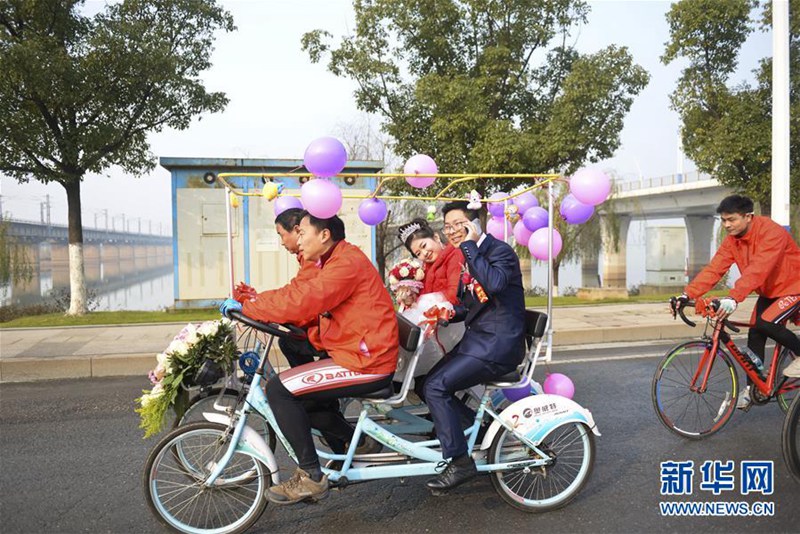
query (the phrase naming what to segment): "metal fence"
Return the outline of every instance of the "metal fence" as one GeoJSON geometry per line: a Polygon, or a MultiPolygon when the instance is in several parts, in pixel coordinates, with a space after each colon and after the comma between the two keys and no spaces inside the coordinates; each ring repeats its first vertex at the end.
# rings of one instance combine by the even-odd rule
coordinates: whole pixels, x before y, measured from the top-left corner
{"type": "Polygon", "coordinates": [[[678,173],[659,177],[649,178],[644,178],[637,181],[617,182],[618,192],[623,192],[687,183],[704,181],[714,179],[710,175],[696,171],[692,171],[687,173],[678,173]]]}

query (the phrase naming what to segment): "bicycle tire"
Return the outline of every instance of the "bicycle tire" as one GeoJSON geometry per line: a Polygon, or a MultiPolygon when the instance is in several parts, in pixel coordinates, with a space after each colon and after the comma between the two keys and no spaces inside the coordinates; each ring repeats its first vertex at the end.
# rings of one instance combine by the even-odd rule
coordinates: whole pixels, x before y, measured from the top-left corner
{"type": "Polygon", "coordinates": [[[230,445],[230,435],[227,426],[209,422],[197,422],[175,428],[160,440],[148,455],[143,475],[145,499],[151,512],[163,524],[173,532],[236,534],[244,532],[258,520],[267,506],[266,492],[270,482],[268,469],[254,458],[240,451],[236,451],[217,480],[210,488],[201,484],[230,445]],[[187,470],[187,463],[177,459],[176,447],[197,456],[189,464],[200,467],[203,471],[187,470]]]}
{"type": "MultiPolygon", "coordinates": [[[[561,508],[573,500],[587,482],[593,470],[595,451],[594,435],[584,423],[568,422],[554,427],[539,446],[555,460],[548,466],[533,468],[522,468],[491,472],[490,477],[491,482],[501,499],[516,509],[531,513],[541,513],[561,508]]],[[[509,429],[502,428],[495,437],[489,451],[488,463],[492,464],[512,462],[534,457],[536,453],[517,439],[509,429]]]]}
{"type": "MultiPolygon", "coordinates": [[[[775,377],[777,384],[780,384],[784,377],[783,371],[796,357],[788,348],[783,347],[779,354],[777,361],[774,365],[777,365],[775,377]]],[[[800,390],[795,389],[789,392],[776,394],[776,399],[781,410],[786,414],[795,397],[800,396],[800,390]]],[[[793,381],[800,384],[800,379],[796,378],[788,378],[787,382],[793,381]]]]}
{"type": "Polygon", "coordinates": [[[800,395],[794,397],[794,399],[786,414],[782,430],[782,450],[784,459],[791,475],[800,483],[800,395]]]}
{"type": "Polygon", "coordinates": [[[658,418],[664,426],[674,433],[685,438],[697,440],[703,439],[719,431],[730,419],[735,409],[738,396],[738,384],[735,368],[727,354],[719,349],[712,365],[706,391],[702,393],[693,392],[689,389],[692,378],[704,353],[711,345],[705,341],[697,340],[680,344],[670,350],[661,360],[654,375],[651,390],[651,399],[658,418]],[[692,415],[696,415],[697,421],[691,423],[688,419],[692,415]]]}
{"type": "MultiPolygon", "coordinates": [[[[192,399],[181,418],[176,418],[173,427],[178,427],[189,423],[205,421],[202,412],[216,412],[225,413],[216,408],[215,404],[219,403],[220,406],[226,407],[235,406],[238,399],[239,393],[236,389],[219,387],[212,389],[210,395],[192,399]],[[218,394],[224,389],[223,397],[220,399],[218,394]]],[[[277,439],[268,422],[260,414],[255,411],[251,411],[248,415],[248,425],[261,435],[269,446],[271,450],[276,451],[277,439]]]]}

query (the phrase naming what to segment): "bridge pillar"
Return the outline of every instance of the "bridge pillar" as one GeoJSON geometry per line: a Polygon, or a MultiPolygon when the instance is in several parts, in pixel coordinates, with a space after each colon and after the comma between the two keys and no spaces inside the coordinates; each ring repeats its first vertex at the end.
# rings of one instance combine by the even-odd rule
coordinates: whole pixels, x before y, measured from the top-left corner
{"type": "Polygon", "coordinates": [[[710,260],[710,251],[713,240],[714,217],[709,215],[685,215],[684,218],[688,236],[688,275],[690,280],[694,278],[710,260]]]}
{"type": "Polygon", "coordinates": [[[626,265],[627,235],[631,220],[631,216],[618,216],[617,220],[619,224],[619,234],[618,247],[615,251],[612,229],[608,217],[601,217],[602,230],[603,254],[603,272],[602,281],[603,287],[627,288],[626,269],[626,265]]]}
{"type": "Polygon", "coordinates": [[[594,288],[599,287],[598,271],[599,259],[597,255],[589,255],[582,253],[581,256],[581,287],[588,288],[594,288]]]}

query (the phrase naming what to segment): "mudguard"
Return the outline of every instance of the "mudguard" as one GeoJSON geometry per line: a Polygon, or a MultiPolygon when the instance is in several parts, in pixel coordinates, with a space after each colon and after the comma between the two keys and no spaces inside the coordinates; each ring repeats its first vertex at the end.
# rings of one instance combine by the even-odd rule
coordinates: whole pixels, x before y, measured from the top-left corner
{"type": "MultiPolygon", "coordinates": [[[[272,483],[276,485],[280,483],[279,471],[277,463],[273,453],[261,435],[252,428],[246,425],[243,430],[238,447],[242,452],[258,460],[265,461],[271,475],[272,483]]],[[[217,412],[203,412],[203,417],[208,421],[225,425],[230,425],[231,420],[228,415],[217,412]]]]}
{"type": "MultiPolygon", "coordinates": [[[[537,445],[556,427],[568,422],[578,422],[586,424],[596,436],[601,436],[594,422],[591,412],[570,399],[561,396],[545,394],[539,394],[530,396],[515,402],[500,413],[500,419],[537,445]]],[[[496,435],[503,426],[500,421],[494,420],[487,431],[481,444],[480,450],[488,450],[496,435]]]]}

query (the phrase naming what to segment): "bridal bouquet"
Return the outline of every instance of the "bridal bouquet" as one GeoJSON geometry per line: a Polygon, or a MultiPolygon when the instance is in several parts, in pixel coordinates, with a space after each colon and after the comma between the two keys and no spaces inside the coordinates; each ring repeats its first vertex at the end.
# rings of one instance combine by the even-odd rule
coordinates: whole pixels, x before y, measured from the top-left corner
{"type": "Polygon", "coordinates": [[[402,312],[403,306],[408,306],[416,300],[416,296],[420,293],[424,285],[422,281],[425,275],[422,265],[418,260],[412,259],[403,259],[397,263],[390,269],[389,276],[390,289],[395,293],[395,297],[398,303],[400,303],[402,312]]]}
{"type": "Polygon", "coordinates": [[[191,323],[184,327],[165,350],[156,356],[157,366],[147,375],[153,386],[150,390],[143,390],[143,395],[135,401],[139,405],[135,410],[141,417],[140,428],[144,429],[146,438],[158,433],[165,427],[167,410],[173,406],[180,416],[185,407],[186,395],[181,395],[181,385],[209,385],[232,371],[234,361],[237,356],[237,349],[234,337],[234,327],[230,320],[223,318],[219,320],[203,322],[199,327],[191,323]]]}

